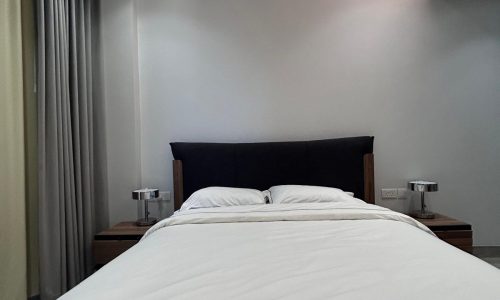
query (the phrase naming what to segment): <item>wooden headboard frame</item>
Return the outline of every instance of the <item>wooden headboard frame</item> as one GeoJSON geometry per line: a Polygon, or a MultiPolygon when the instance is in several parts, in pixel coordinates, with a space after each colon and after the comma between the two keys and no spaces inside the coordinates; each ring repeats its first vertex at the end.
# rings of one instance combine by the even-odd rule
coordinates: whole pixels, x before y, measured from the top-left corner
{"type": "MultiPolygon", "coordinates": [[[[373,153],[369,153],[363,155],[364,179],[364,201],[371,204],[375,204],[374,183],[374,157],[373,153]]],[[[173,160],[174,201],[174,209],[177,210],[181,207],[184,201],[183,179],[183,175],[182,160],[173,160]]]]}

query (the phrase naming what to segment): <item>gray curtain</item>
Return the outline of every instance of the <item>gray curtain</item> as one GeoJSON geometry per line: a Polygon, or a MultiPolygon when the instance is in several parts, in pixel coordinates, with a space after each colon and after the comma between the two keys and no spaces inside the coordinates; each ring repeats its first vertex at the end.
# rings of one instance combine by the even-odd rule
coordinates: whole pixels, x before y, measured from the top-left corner
{"type": "Polygon", "coordinates": [[[105,169],[104,131],[102,118],[104,107],[100,93],[94,86],[98,81],[99,69],[96,63],[96,37],[95,2],[87,0],[37,0],[38,70],[37,76],[39,172],[39,229],[40,261],[40,293],[42,299],[54,299],[80,282],[93,270],[91,243],[95,232],[107,223],[105,169]]]}

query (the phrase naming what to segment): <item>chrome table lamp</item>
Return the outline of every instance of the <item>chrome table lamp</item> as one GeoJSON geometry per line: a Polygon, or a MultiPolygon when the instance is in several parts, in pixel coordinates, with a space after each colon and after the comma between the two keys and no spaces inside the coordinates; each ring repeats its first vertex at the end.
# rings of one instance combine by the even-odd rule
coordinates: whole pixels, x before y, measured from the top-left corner
{"type": "Polygon", "coordinates": [[[144,201],[144,218],[140,218],[135,222],[139,226],[149,226],[155,224],[157,221],[157,219],[149,217],[148,202],[150,200],[151,200],[155,199],[159,197],[159,191],[160,190],[156,189],[145,188],[145,189],[136,190],[132,192],[132,199],[140,201],[144,201]]]}
{"type": "Polygon", "coordinates": [[[438,182],[423,181],[419,180],[420,181],[412,181],[408,182],[408,190],[420,192],[421,198],[421,209],[412,213],[411,216],[418,218],[425,219],[432,219],[436,216],[431,212],[426,209],[425,200],[425,192],[433,192],[438,191],[438,182]]]}

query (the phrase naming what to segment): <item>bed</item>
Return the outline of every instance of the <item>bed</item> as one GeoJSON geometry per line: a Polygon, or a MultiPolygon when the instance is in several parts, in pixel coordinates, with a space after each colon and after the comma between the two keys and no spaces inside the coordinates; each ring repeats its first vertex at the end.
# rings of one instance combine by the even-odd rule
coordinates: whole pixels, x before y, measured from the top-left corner
{"type": "Polygon", "coordinates": [[[140,242],[64,295],[61,299],[423,299],[500,299],[500,270],[438,239],[423,225],[408,216],[374,205],[373,137],[348,138],[301,142],[230,144],[206,143],[172,143],[174,179],[174,206],[178,210],[185,200],[199,189],[212,186],[223,186],[263,190],[275,185],[294,184],[334,187],[350,192],[364,201],[341,203],[264,204],[194,209],[180,212],[152,227],[140,242]]]}

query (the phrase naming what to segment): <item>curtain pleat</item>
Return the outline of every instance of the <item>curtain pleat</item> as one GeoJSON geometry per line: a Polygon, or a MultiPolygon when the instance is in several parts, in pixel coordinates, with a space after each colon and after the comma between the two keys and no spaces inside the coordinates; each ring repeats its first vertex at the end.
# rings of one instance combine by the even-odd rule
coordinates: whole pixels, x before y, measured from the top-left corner
{"type": "MultiPolygon", "coordinates": [[[[39,153],[40,167],[39,182],[40,262],[41,299],[54,299],[80,282],[93,270],[91,244],[96,228],[96,222],[102,225],[106,223],[101,212],[96,212],[96,207],[102,207],[106,200],[104,195],[95,193],[96,187],[100,190],[105,190],[103,176],[96,180],[95,173],[104,174],[103,156],[105,152],[104,145],[95,143],[94,140],[103,141],[102,121],[95,118],[94,102],[102,100],[98,97],[94,97],[93,78],[95,62],[92,54],[93,46],[92,23],[93,5],[92,1],[76,0],[47,0],[38,2],[38,47],[39,123],[39,153]]],[[[97,107],[104,108],[100,102],[97,107]]],[[[98,117],[104,116],[98,112],[98,117]]]]}

